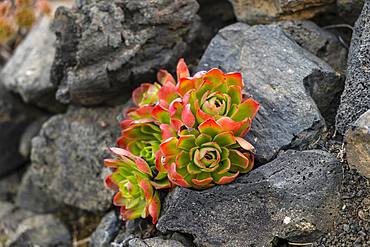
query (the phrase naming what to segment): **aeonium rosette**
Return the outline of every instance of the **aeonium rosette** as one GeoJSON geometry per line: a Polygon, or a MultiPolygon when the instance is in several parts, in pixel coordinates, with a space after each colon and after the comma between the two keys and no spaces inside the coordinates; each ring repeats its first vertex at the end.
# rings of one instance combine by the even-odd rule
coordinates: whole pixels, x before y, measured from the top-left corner
{"type": "Polygon", "coordinates": [[[107,186],[117,191],[113,201],[114,205],[121,207],[121,214],[123,219],[128,220],[134,219],[140,217],[145,218],[151,215],[153,224],[156,224],[160,211],[160,201],[158,193],[155,189],[161,189],[166,187],[166,185],[162,185],[155,182],[150,168],[146,161],[138,157],[123,149],[117,148],[111,148],[110,151],[118,157],[115,159],[104,159],[105,166],[112,168],[115,171],[110,175],[106,177],[106,182],[107,186]]]}
{"type": "Polygon", "coordinates": [[[251,98],[244,98],[242,92],[244,85],[241,74],[236,72],[228,73],[224,73],[220,70],[215,68],[207,72],[199,72],[192,77],[184,77],[180,79],[176,87],[178,93],[181,97],[181,104],[179,104],[180,101],[172,103],[170,110],[173,117],[180,117],[187,127],[195,127],[210,118],[217,120],[221,118],[226,118],[225,122],[227,121],[230,128],[236,136],[244,136],[249,130],[251,123],[259,108],[259,104],[251,98]]]}
{"type": "Polygon", "coordinates": [[[254,150],[253,146],[240,137],[236,137],[222,121],[226,118],[222,118],[216,121],[211,118],[200,124],[197,129],[190,129],[184,128],[179,131],[179,136],[166,139],[161,145],[162,159],[162,164],[168,171],[168,176],[171,182],[179,186],[201,189],[208,188],[218,184],[224,184],[232,182],[241,173],[246,173],[252,169],[253,165],[253,157],[252,153],[254,150]]]}
{"type": "Polygon", "coordinates": [[[132,102],[136,105],[126,112],[126,118],[120,123],[122,131],[117,141],[119,148],[110,149],[119,158],[112,160],[105,160],[106,166],[110,167],[115,171],[106,180],[108,185],[118,191],[113,202],[121,208],[123,219],[152,216],[153,224],[157,221],[159,214],[160,202],[157,190],[180,186],[198,189],[205,189],[220,184],[226,184],[234,181],[239,174],[246,173],[252,169],[254,162],[254,147],[242,137],[249,131],[251,123],[259,108],[259,104],[243,94],[244,83],[240,73],[224,73],[218,69],[212,69],[207,72],[198,72],[191,78],[187,65],[181,58],[177,66],[177,81],[165,70],[160,70],[157,75],[158,82],[152,84],[148,83],[143,84],[133,92],[132,102]]]}

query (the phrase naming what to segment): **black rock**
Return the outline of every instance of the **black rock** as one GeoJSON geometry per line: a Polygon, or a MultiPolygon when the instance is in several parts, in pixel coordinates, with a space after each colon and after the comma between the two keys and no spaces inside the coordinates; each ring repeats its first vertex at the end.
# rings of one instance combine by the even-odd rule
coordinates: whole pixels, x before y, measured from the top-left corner
{"type": "Polygon", "coordinates": [[[73,9],[59,8],[55,15],[54,27],[57,37],[57,46],[56,57],[52,69],[52,80],[58,86],[57,99],[64,103],[74,103],[86,105],[94,105],[109,101],[115,96],[129,95],[130,91],[140,83],[152,79],[158,69],[165,68],[172,69],[188,47],[189,43],[193,40],[200,24],[199,18],[196,14],[200,5],[194,0],[179,0],[139,1],[121,0],[115,1],[106,0],[102,1],[79,1],[78,8],[73,9]]]}
{"type": "MultiPolygon", "coordinates": [[[[32,164],[27,173],[32,175],[26,176],[20,189],[20,193],[29,194],[34,193],[33,197],[37,198],[44,195],[44,199],[59,206],[67,205],[94,212],[107,210],[111,205],[111,201],[113,192],[104,186],[104,179],[108,171],[103,168],[103,159],[109,157],[108,147],[113,145],[119,133],[119,125],[115,117],[123,110],[123,106],[112,108],[81,108],[71,107],[66,114],[53,116],[43,126],[38,136],[33,139],[32,146],[31,160],[32,164]],[[35,191],[28,187],[31,183],[35,191]]],[[[21,194],[18,201],[22,200],[21,194]]]]}
{"type": "Polygon", "coordinates": [[[342,176],[342,165],[328,153],[316,150],[308,151],[296,151],[290,150],[281,154],[273,161],[252,171],[248,174],[239,178],[233,183],[201,191],[196,191],[184,188],[177,188],[169,194],[157,226],[160,231],[176,231],[191,234],[195,237],[195,243],[201,246],[271,246],[275,237],[293,242],[310,242],[332,229],[334,221],[338,213],[340,206],[339,190],[342,176]]]}
{"type": "Polygon", "coordinates": [[[18,46],[14,54],[1,72],[1,78],[3,78],[4,85],[10,90],[20,95],[25,102],[33,104],[53,112],[62,111],[64,107],[55,99],[56,86],[51,83],[50,78],[50,71],[55,55],[55,35],[50,29],[50,20],[48,17],[44,17],[34,27],[27,36],[25,40],[18,46]]]}
{"type": "Polygon", "coordinates": [[[370,2],[366,0],[361,14],[355,25],[350,48],[348,61],[346,78],[344,91],[341,98],[341,101],[336,118],[336,130],[343,135],[350,125],[360,117],[360,115],[370,109],[370,2]]]}
{"type": "Polygon", "coordinates": [[[122,220],[118,217],[114,211],[112,211],[105,215],[94,232],[91,236],[90,241],[90,247],[111,247],[110,243],[113,241],[117,234],[119,230],[122,220]]]}
{"type": "Polygon", "coordinates": [[[336,96],[336,91],[329,91],[337,84],[339,79],[336,73],[329,65],[301,47],[285,35],[279,26],[271,25],[265,26],[259,25],[251,27],[245,24],[237,23],[222,29],[211,42],[202,58],[198,70],[208,70],[214,67],[218,67],[227,72],[236,71],[241,71],[246,85],[244,90],[260,103],[261,107],[252,125],[251,131],[247,137],[256,148],[257,153],[256,159],[261,163],[269,161],[281,150],[291,147],[305,149],[317,140],[325,124],[315,103],[311,97],[321,99],[320,106],[322,110],[329,108],[336,96]],[[323,98],[321,89],[326,93],[323,98]]]}

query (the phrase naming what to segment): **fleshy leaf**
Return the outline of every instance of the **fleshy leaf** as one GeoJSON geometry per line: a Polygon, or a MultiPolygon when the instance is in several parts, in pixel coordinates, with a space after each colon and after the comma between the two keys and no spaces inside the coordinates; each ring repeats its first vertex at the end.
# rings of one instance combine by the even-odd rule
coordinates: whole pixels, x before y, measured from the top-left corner
{"type": "Polygon", "coordinates": [[[182,112],[182,120],[186,126],[190,128],[194,126],[195,122],[195,118],[190,108],[190,104],[187,104],[184,108],[182,112]]]}
{"type": "Polygon", "coordinates": [[[229,146],[235,143],[237,141],[232,133],[233,132],[227,131],[229,132],[222,132],[218,134],[215,136],[214,141],[220,145],[218,146],[229,146]]]}
{"type": "Polygon", "coordinates": [[[188,68],[183,58],[182,58],[180,59],[179,60],[177,66],[177,79],[180,80],[180,79],[185,77],[189,77],[190,75],[188,68]]]}
{"type": "Polygon", "coordinates": [[[245,150],[249,151],[253,153],[255,153],[255,149],[252,144],[251,144],[243,138],[239,137],[236,137],[236,140],[239,145],[245,150]]]}
{"type": "Polygon", "coordinates": [[[153,108],[152,113],[152,115],[161,123],[169,124],[170,122],[170,115],[168,111],[169,110],[164,109],[161,105],[157,105],[153,108]]]}
{"type": "Polygon", "coordinates": [[[227,184],[233,182],[239,174],[239,172],[234,173],[236,174],[228,173],[214,176],[215,182],[217,184],[227,184]]]}
{"type": "Polygon", "coordinates": [[[166,82],[170,82],[175,85],[176,82],[172,75],[166,70],[162,69],[160,70],[159,70],[157,74],[157,78],[160,84],[164,85],[166,82]]]}
{"type": "Polygon", "coordinates": [[[211,119],[209,119],[199,125],[198,128],[200,132],[200,133],[208,135],[212,137],[212,138],[223,131],[222,126],[218,124],[215,120],[211,119]]]}
{"type": "Polygon", "coordinates": [[[149,214],[152,218],[152,223],[155,224],[157,223],[159,217],[161,204],[160,201],[159,197],[158,192],[155,192],[155,194],[152,200],[149,205],[148,210],[149,214]]]}
{"type": "Polygon", "coordinates": [[[226,84],[229,86],[239,86],[241,88],[245,87],[244,86],[244,85],[241,73],[237,72],[231,72],[226,74],[225,73],[226,84]]]}
{"type": "Polygon", "coordinates": [[[252,119],[253,119],[257,112],[259,108],[259,104],[251,98],[249,98],[239,105],[238,111],[234,113],[231,117],[233,120],[238,121],[242,121],[247,118],[252,119]]]}
{"type": "Polygon", "coordinates": [[[162,143],[160,146],[160,149],[165,156],[169,156],[174,155],[177,153],[177,146],[178,140],[174,137],[170,137],[172,138],[169,138],[163,142],[162,143]]]}
{"type": "Polygon", "coordinates": [[[180,78],[176,87],[176,89],[177,91],[180,96],[183,96],[192,89],[194,89],[195,85],[194,84],[195,82],[193,78],[187,77],[182,77],[184,78],[180,78]]]}
{"type": "Polygon", "coordinates": [[[185,180],[185,178],[178,173],[176,168],[176,164],[174,163],[172,163],[168,172],[168,176],[171,182],[179,186],[186,187],[191,187],[189,183],[185,180]]]}
{"type": "Polygon", "coordinates": [[[188,151],[195,146],[195,136],[193,135],[182,135],[184,136],[180,136],[180,137],[177,144],[177,148],[188,151]]]}

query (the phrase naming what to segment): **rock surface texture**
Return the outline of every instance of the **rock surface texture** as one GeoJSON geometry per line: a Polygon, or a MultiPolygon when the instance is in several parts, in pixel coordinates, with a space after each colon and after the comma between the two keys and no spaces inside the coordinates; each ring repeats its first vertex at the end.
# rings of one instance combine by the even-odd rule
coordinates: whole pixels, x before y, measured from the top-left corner
{"type": "Polygon", "coordinates": [[[337,10],[340,17],[348,23],[352,25],[357,19],[361,12],[363,5],[366,0],[337,0],[337,10]]]}
{"type": "Polygon", "coordinates": [[[1,78],[3,78],[4,85],[10,90],[20,95],[25,102],[30,103],[51,111],[58,111],[62,109],[62,107],[55,99],[56,86],[51,83],[50,78],[50,71],[55,55],[55,35],[50,29],[50,25],[51,21],[48,17],[44,17],[30,32],[26,39],[18,46],[15,53],[1,72],[1,78]]]}
{"type": "Polygon", "coordinates": [[[366,1],[361,14],[355,25],[350,48],[347,68],[347,72],[344,91],[341,98],[341,101],[336,118],[336,130],[343,135],[350,125],[360,117],[360,115],[370,109],[370,1],[366,1]]]}
{"type": "Polygon", "coordinates": [[[295,19],[308,19],[314,16],[319,13],[323,12],[332,6],[335,2],[335,0],[280,0],[282,1],[268,0],[263,1],[257,0],[229,0],[233,5],[234,11],[236,16],[239,21],[241,21],[253,24],[256,23],[267,23],[278,20],[295,19]]]}
{"type": "Polygon", "coordinates": [[[15,205],[23,209],[32,211],[36,213],[50,213],[55,212],[59,209],[61,205],[43,189],[43,186],[37,181],[43,180],[38,171],[32,168],[28,168],[18,186],[19,186],[16,194],[15,201],[15,205]]]}
{"type": "Polygon", "coordinates": [[[346,158],[349,165],[353,168],[358,169],[359,173],[368,178],[370,178],[370,108],[368,111],[361,115],[359,119],[351,125],[345,134],[345,142],[346,158]]]}
{"type": "Polygon", "coordinates": [[[119,0],[115,1],[106,0],[102,1],[80,1],[79,8],[70,10],[63,8],[57,9],[54,26],[57,37],[57,51],[52,70],[52,80],[58,86],[57,99],[65,104],[71,102],[86,105],[95,105],[109,100],[116,95],[127,95],[129,91],[142,82],[151,79],[158,69],[163,68],[171,69],[188,47],[188,45],[193,39],[200,23],[196,13],[199,7],[198,3],[194,0],[181,0],[177,1],[167,0],[143,1],[119,0]]]}
{"type": "Polygon", "coordinates": [[[185,247],[183,244],[178,241],[174,240],[165,240],[158,237],[153,238],[143,239],[136,238],[129,241],[128,244],[129,247],[185,247]]]}
{"type": "MultiPolygon", "coordinates": [[[[109,157],[107,148],[112,145],[118,133],[118,124],[116,118],[123,106],[114,108],[96,108],[92,109],[71,107],[65,115],[57,115],[49,119],[43,126],[38,136],[33,139],[31,157],[32,165],[30,168],[30,181],[37,189],[52,200],[50,202],[56,201],[59,206],[64,204],[90,211],[105,211],[110,207],[113,192],[104,187],[105,170],[103,167],[103,159],[109,157]]],[[[29,190],[27,180],[20,189],[20,191],[29,190]]],[[[39,194],[35,192],[35,196],[39,194]]]]}
{"type": "Polygon", "coordinates": [[[298,43],[300,46],[309,51],[326,62],[337,72],[341,74],[345,74],[347,57],[347,50],[344,46],[340,41],[337,36],[330,32],[321,28],[312,21],[283,21],[276,24],[281,27],[286,35],[298,43]]]}
{"type": "Polygon", "coordinates": [[[334,220],[339,210],[339,191],[342,175],[342,165],[328,153],[316,150],[308,151],[295,151],[289,150],[280,155],[273,161],[241,177],[231,184],[223,186],[219,186],[203,191],[195,191],[183,188],[176,188],[166,200],[165,206],[157,226],[160,231],[177,231],[194,235],[195,243],[201,246],[271,246],[275,236],[293,242],[310,242],[332,229],[334,220]]]}
{"type": "Polygon", "coordinates": [[[214,67],[218,67],[227,72],[236,71],[242,71],[246,86],[244,90],[260,103],[261,107],[253,123],[252,128],[247,137],[256,148],[257,152],[257,160],[261,163],[271,160],[280,150],[292,147],[304,149],[317,140],[325,124],[312,97],[319,103],[319,109],[326,111],[338,95],[334,89],[340,81],[335,71],[327,64],[301,47],[285,35],[279,27],[272,25],[267,26],[259,25],[251,27],[245,24],[237,23],[222,29],[211,42],[201,60],[197,70],[208,70],[214,67]]]}
{"type": "Polygon", "coordinates": [[[114,239],[119,231],[122,220],[118,217],[114,211],[112,211],[105,215],[94,232],[91,236],[90,245],[90,247],[108,247],[112,246],[110,244],[114,239]]]}
{"type": "Polygon", "coordinates": [[[56,218],[52,215],[49,214],[45,215],[37,215],[27,211],[17,209],[13,207],[8,206],[12,204],[5,204],[0,202],[0,208],[5,207],[7,209],[7,213],[3,215],[0,215],[0,238],[2,246],[12,247],[27,246],[40,246],[44,247],[55,246],[66,247],[71,246],[71,236],[66,227],[56,218]]]}

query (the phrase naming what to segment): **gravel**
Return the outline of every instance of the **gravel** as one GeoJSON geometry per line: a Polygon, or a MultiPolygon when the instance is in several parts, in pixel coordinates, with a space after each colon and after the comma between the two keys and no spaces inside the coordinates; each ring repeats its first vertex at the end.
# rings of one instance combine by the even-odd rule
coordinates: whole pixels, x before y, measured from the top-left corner
{"type": "Polygon", "coordinates": [[[370,187],[369,180],[362,176],[354,169],[350,169],[346,161],[344,161],[344,176],[342,181],[341,196],[341,208],[338,219],[335,223],[335,230],[329,234],[323,237],[312,245],[317,247],[336,246],[353,246],[357,247],[366,246],[370,246],[370,187]]]}

